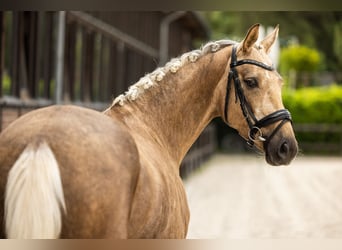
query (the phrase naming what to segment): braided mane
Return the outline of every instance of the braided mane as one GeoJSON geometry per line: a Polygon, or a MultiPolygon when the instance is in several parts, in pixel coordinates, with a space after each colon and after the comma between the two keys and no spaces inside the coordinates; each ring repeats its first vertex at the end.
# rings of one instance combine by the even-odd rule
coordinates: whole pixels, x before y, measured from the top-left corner
{"type": "Polygon", "coordinates": [[[188,52],[180,56],[181,57],[171,59],[164,67],[160,67],[156,69],[152,72],[148,74],[141,78],[138,82],[131,86],[129,88],[125,93],[120,95],[113,100],[112,106],[118,105],[122,106],[128,101],[133,101],[135,100],[148,89],[155,85],[159,82],[162,81],[165,75],[171,72],[171,73],[175,74],[180,68],[189,63],[194,63],[201,57],[210,53],[214,53],[223,48],[238,43],[230,40],[221,40],[209,42],[199,49],[188,52]]]}

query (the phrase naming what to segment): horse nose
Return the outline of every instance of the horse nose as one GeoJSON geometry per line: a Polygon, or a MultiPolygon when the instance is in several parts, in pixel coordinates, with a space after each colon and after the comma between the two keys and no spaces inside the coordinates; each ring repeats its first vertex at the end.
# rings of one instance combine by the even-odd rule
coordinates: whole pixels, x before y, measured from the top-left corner
{"type": "Polygon", "coordinates": [[[289,151],[289,147],[288,142],[289,141],[285,140],[280,144],[278,151],[278,155],[280,159],[286,159],[289,151]]]}
{"type": "Polygon", "coordinates": [[[288,164],[294,157],[297,153],[298,150],[297,147],[296,143],[292,142],[293,141],[286,138],[283,138],[279,144],[278,148],[277,153],[278,158],[282,164],[288,164]]]}

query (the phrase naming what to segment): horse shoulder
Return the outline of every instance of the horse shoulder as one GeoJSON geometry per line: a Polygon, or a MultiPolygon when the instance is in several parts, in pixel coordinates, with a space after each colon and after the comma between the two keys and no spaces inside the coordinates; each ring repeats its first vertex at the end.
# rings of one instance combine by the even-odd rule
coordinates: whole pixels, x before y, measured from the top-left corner
{"type": "Polygon", "coordinates": [[[141,167],[138,180],[131,211],[129,237],[134,238],[183,238],[186,236],[189,219],[189,210],[187,202],[186,195],[182,181],[179,175],[179,168],[176,163],[159,145],[155,143],[151,137],[142,134],[136,135],[132,132],[138,147],[140,164],[141,167]]]}

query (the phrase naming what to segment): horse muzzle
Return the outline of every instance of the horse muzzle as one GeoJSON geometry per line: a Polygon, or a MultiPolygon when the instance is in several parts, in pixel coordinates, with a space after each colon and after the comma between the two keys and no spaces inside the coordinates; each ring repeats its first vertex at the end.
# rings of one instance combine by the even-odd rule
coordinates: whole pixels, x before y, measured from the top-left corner
{"type": "Polygon", "coordinates": [[[275,136],[266,146],[265,150],[267,163],[274,166],[287,165],[294,159],[298,152],[298,145],[296,139],[293,137],[289,137],[275,136]]]}

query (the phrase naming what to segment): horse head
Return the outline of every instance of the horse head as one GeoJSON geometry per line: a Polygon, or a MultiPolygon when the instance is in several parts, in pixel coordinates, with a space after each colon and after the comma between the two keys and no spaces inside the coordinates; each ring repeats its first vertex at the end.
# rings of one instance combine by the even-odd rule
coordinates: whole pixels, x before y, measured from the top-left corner
{"type": "Polygon", "coordinates": [[[259,23],[250,28],[242,42],[233,46],[231,58],[229,66],[229,72],[223,117],[230,126],[238,130],[239,134],[246,139],[249,145],[254,146],[265,153],[267,162],[272,165],[288,165],[296,155],[298,151],[297,143],[292,126],[291,114],[284,108],[281,91],[283,83],[283,80],[273,66],[269,54],[272,46],[277,38],[279,29],[278,26],[267,36],[259,43],[257,42],[259,31],[259,23]]]}

